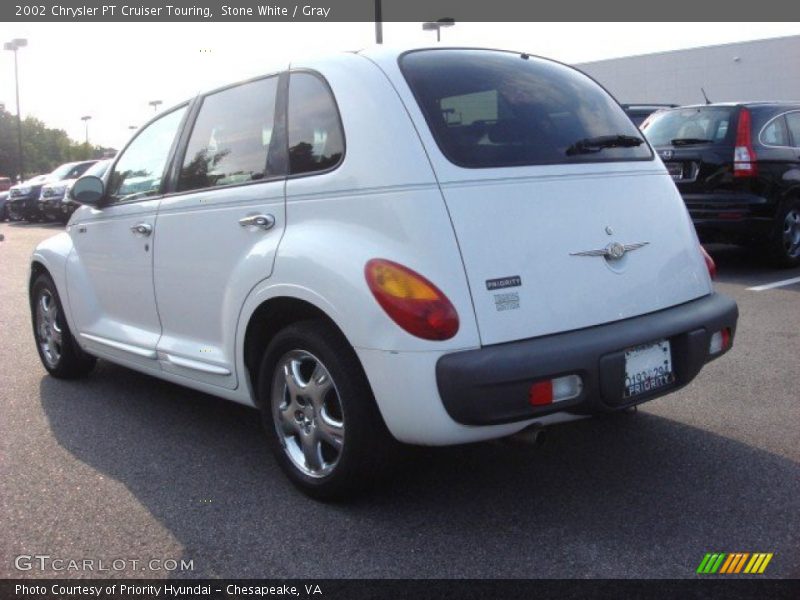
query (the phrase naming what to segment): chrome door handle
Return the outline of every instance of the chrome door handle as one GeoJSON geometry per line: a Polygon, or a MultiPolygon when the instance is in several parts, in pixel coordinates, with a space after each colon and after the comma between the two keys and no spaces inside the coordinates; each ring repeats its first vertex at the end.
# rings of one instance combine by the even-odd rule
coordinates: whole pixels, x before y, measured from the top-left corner
{"type": "Polygon", "coordinates": [[[269,214],[257,214],[253,215],[249,215],[239,220],[239,224],[243,227],[254,226],[266,231],[272,228],[275,224],[275,219],[273,215],[269,214]]]}
{"type": "Polygon", "coordinates": [[[153,227],[148,223],[140,223],[135,225],[131,226],[131,232],[138,235],[147,236],[151,235],[153,227]]]}

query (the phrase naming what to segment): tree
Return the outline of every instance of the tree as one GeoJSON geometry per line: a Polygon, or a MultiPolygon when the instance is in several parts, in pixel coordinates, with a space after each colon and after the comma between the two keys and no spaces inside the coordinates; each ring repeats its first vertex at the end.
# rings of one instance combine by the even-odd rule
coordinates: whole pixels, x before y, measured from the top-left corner
{"type": "MultiPolygon", "coordinates": [[[[50,172],[58,166],[66,162],[99,158],[112,154],[114,150],[83,143],[78,143],[70,139],[65,131],[48,127],[40,120],[29,116],[22,121],[22,130],[25,177],[50,172]]],[[[0,108],[0,176],[16,177],[18,168],[18,153],[16,116],[5,110],[0,108]]]]}

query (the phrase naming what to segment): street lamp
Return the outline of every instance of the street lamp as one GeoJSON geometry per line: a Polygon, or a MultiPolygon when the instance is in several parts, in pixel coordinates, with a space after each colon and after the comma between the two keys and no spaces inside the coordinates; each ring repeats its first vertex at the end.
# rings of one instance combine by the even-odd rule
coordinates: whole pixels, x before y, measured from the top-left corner
{"type": "Polygon", "coordinates": [[[18,138],[18,175],[21,181],[23,178],[23,172],[24,168],[23,163],[22,132],[19,93],[18,65],[17,54],[18,49],[27,46],[27,40],[23,38],[16,38],[4,44],[4,49],[10,51],[14,52],[15,83],[16,93],[17,122],[18,138]]]}
{"type": "Polygon", "coordinates": [[[374,0],[374,12],[375,26],[376,44],[383,44],[382,12],[381,0],[374,0]]]}
{"type": "Polygon", "coordinates": [[[154,112],[157,112],[158,108],[158,106],[162,104],[163,102],[160,100],[154,100],[149,102],[149,105],[153,106],[154,110],[154,112]]]}
{"type": "Polygon", "coordinates": [[[450,18],[443,18],[433,22],[426,22],[422,24],[422,29],[425,31],[431,31],[435,30],[437,37],[437,42],[441,42],[440,32],[441,28],[446,27],[452,27],[455,23],[454,19],[450,18]]]}
{"type": "Polygon", "coordinates": [[[85,125],[85,142],[88,147],[89,142],[88,127],[88,121],[92,118],[90,115],[86,115],[81,117],[81,120],[84,121],[85,125]]]}

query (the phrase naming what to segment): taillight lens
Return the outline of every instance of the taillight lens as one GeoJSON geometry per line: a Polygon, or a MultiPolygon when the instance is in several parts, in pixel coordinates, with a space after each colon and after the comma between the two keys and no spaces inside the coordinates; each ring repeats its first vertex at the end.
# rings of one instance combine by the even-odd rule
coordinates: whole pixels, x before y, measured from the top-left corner
{"type": "Polygon", "coordinates": [[[371,291],[379,304],[393,321],[410,334],[427,340],[446,340],[452,338],[458,332],[459,322],[457,313],[451,302],[437,287],[425,278],[407,267],[385,259],[372,259],[365,265],[365,277],[371,291]]]}
{"type": "Polygon", "coordinates": [[[536,382],[530,386],[528,401],[533,406],[544,406],[559,402],[576,398],[583,392],[583,383],[581,378],[577,375],[568,375],[560,377],[536,382]]]}
{"type": "Polygon", "coordinates": [[[731,331],[728,327],[724,329],[714,332],[710,338],[709,349],[709,354],[712,355],[718,354],[730,348],[731,344],[731,331]]]}
{"type": "Polygon", "coordinates": [[[705,249],[702,245],[699,247],[701,253],[703,257],[708,270],[710,276],[712,280],[716,279],[717,275],[717,269],[715,263],[713,259],[705,249]]]}
{"type": "Polygon", "coordinates": [[[733,171],[734,177],[752,177],[757,175],[757,158],[752,145],[751,122],[750,110],[741,107],[739,115],[734,153],[734,164],[733,171]]]}

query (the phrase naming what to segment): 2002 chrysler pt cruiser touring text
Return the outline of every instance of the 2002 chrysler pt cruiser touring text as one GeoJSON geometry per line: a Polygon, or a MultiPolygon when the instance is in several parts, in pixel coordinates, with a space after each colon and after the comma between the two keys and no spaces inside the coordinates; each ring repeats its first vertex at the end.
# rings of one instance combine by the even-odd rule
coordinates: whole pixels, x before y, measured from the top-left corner
{"type": "Polygon", "coordinates": [[[326,499],[351,493],[383,468],[382,458],[395,441],[439,446],[483,440],[579,416],[620,410],[675,390],[693,379],[705,363],[730,349],[738,315],[735,302],[713,291],[710,274],[714,262],[701,249],[684,205],[666,169],[612,97],[590,78],[568,66],[520,53],[451,48],[396,51],[380,48],[293,64],[280,72],[211,91],[160,115],[138,131],[102,178],[84,176],[70,191],[80,205],[64,232],[40,244],[33,255],[30,290],[34,334],[43,364],[55,378],[87,375],[98,357],[262,410],[269,442],[284,472],[306,493],[326,499]]]}

